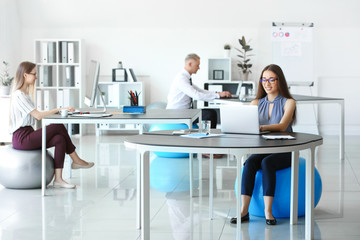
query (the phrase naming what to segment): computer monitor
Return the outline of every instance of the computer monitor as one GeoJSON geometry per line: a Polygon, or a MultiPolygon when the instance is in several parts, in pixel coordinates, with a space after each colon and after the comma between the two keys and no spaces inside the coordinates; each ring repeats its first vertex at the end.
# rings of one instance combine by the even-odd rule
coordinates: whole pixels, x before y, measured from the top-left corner
{"type": "Polygon", "coordinates": [[[94,107],[95,105],[97,92],[99,92],[101,100],[102,100],[104,106],[104,110],[102,111],[97,111],[92,113],[102,113],[106,112],[106,106],[100,89],[98,85],[100,69],[100,63],[94,60],[90,60],[89,70],[87,79],[85,87],[85,97],[84,101],[85,105],[89,106],[90,107],[94,107]]]}

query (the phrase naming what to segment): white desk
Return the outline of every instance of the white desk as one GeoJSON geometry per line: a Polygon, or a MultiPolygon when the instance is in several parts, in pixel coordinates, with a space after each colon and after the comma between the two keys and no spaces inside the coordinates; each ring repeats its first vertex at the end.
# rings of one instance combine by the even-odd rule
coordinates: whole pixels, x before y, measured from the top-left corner
{"type": "MultiPolygon", "coordinates": [[[[140,191],[141,205],[141,215],[137,217],[141,224],[141,239],[146,240],[150,240],[150,174],[149,151],[156,151],[194,153],[215,153],[236,155],[237,163],[237,173],[238,179],[237,192],[241,194],[241,159],[244,154],[250,154],[292,152],[291,197],[291,203],[290,224],[297,224],[298,177],[299,167],[299,150],[311,149],[311,157],[307,160],[306,169],[306,179],[305,202],[306,206],[305,215],[305,239],[312,239],[314,235],[314,192],[315,148],[323,143],[322,137],[317,135],[297,133],[291,133],[297,140],[273,140],[275,141],[264,140],[260,135],[245,135],[237,137],[224,137],[197,139],[185,138],[169,135],[169,130],[163,134],[156,133],[143,135],[132,136],[125,138],[125,146],[136,149],[140,153],[141,169],[138,169],[142,175],[140,191]]],[[[237,197],[237,216],[241,216],[241,197],[237,197]]],[[[241,222],[238,221],[237,228],[237,232],[240,233],[241,229],[241,222]]],[[[241,233],[237,235],[237,239],[241,239],[241,233]]],[[[210,184],[213,184],[213,180],[210,176],[210,184]]],[[[213,195],[208,197],[212,199],[213,195]]]]}
{"type": "MultiPolygon", "coordinates": [[[[339,104],[340,106],[340,110],[339,117],[340,121],[339,128],[339,154],[340,160],[344,160],[345,147],[344,118],[344,99],[342,98],[337,98],[321,97],[315,96],[295,95],[296,94],[292,95],[296,101],[297,104],[323,104],[327,103],[334,104],[339,104]]],[[[213,102],[220,104],[247,104],[251,101],[245,102],[241,101],[238,99],[217,99],[213,102]]]]}
{"type": "MultiPolygon", "coordinates": [[[[46,165],[45,157],[46,153],[46,126],[50,124],[96,124],[100,123],[113,124],[140,124],[140,134],[142,134],[144,124],[165,123],[183,123],[187,124],[192,129],[192,124],[197,118],[201,123],[201,110],[197,109],[184,109],[180,110],[176,109],[167,110],[163,109],[152,109],[143,114],[123,114],[121,110],[115,111],[116,110],[110,111],[116,113],[109,117],[95,118],[77,117],[73,117],[69,116],[65,118],[63,118],[58,114],[51,115],[42,119],[42,196],[45,196],[46,184],[46,171],[45,173],[46,165]]],[[[140,177],[138,174],[138,179],[140,177]]],[[[85,111],[87,110],[83,109],[85,111]]]]}

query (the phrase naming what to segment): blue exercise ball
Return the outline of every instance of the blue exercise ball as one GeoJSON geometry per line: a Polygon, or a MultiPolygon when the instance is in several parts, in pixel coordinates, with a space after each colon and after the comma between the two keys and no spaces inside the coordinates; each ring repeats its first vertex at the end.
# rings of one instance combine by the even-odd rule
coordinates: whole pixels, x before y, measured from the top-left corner
{"type": "MultiPolygon", "coordinates": [[[[41,188],[42,166],[42,150],[19,150],[15,149],[10,145],[6,145],[8,146],[0,147],[0,184],[7,188],[16,189],[26,189],[41,188]]],[[[47,152],[46,157],[46,185],[50,183],[53,178],[54,174],[54,160],[47,152]]]]}
{"type": "MultiPolygon", "coordinates": [[[[169,158],[157,157],[151,161],[150,166],[150,186],[155,189],[161,192],[178,192],[189,191],[190,189],[189,161],[189,158],[169,158]]],[[[194,188],[198,187],[198,163],[195,158],[193,163],[194,183],[194,188]]]]}
{"type": "MultiPolygon", "coordinates": [[[[290,208],[291,186],[291,167],[284,169],[276,171],[276,181],[275,194],[272,208],[274,217],[290,217],[290,208]]],[[[262,178],[263,174],[261,169],[256,174],[255,180],[255,184],[249,208],[249,214],[257,216],[264,217],[264,202],[263,193],[262,178]]],[[[299,158],[299,176],[298,199],[298,216],[305,216],[305,166],[306,160],[303,158],[299,158]]],[[[315,186],[314,207],[316,207],[321,197],[322,191],[322,183],[320,175],[317,169],[315,167],[315,186]]],[[[235,184],[235,192],[237,197],[237,178],[235,184]]]]}
{"type": "MultiPolygon", "coordinates": [[[[166,130],[170,130],[187,129],[189,128],[186,124],[182,123],[177,123],[173,124],[152,124],[149,130],[149,132],[166,130]]],[[[165,152],[154,152],[157,156],[167,158],[184,158],[189,157],[189,154],[187,153],[183,153],[165,152]]],[[[194,129],[198,129],[199,128],[197,124],[193,124],[192,128],[194,129]]]]}

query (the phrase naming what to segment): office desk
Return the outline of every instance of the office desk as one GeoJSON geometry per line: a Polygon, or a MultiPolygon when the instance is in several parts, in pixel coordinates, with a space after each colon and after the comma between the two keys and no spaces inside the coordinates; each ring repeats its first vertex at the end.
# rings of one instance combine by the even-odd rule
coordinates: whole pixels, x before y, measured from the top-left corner
{"type": "MultiPolygon", "coordinates": [[[[315,96],[295,95],[296,94],[292,95],[296,101],[297,104],[321,104],[328,103],[333,104],[335,103],[340,105],[340,111],[339,115],[340,119],[339,134],[339,154],[340,160],[344,160],[344,154],[345,150],[344,148],[345,144],[344,127],[344,99],[342,98],[337,98],[321,97],[315,96]]],[[[251,102],[249,101],[241,101],[238,99],[217,99],[213,102],[220,104],[247,104],[251,102]]]]}
{"type": "MultiPolygon", "coordinates": [[[[85,117],[75,117],[69,116],[65,118],[58,114],[51,115],[42,119],[42,196],[45,196],[46,182],[46,172],[45,174],[46,164],[45,158],[46,150],[46,126],[50,124],[97,124],[101,123],[108,124],[140,124],[140,134],[144,133],[143,132],[143,124],[164,123],[183,123],[187,124],[192,129],[192,124],[197,118],[201,123],[201,110],[197,109],[171,109],[167,110],[163,109],[150,109],[144,114],[123,114],[121,110],[113,110],[110,112],[115,113],[110,117],[91,118],[85,117]]],[[[81,109],[81,111],[89,111],[89,109],[81,109]]]]}
{"type": "MultiPolygon", "coordinates": [[[[241,194],[241,161],[241,157],[246,154],[274,153],[285,152],[292,152],[291,197],[291,203],[290,224],[297,224],[298,177],[299,163],[299,150],[311,149],[311,158],[307,159],[306,170],[306,183],[305,202],[306,206],[305,217],[305,237],[309,239],[313,238],[314,232],[314,174],[315,148],[323,143],[322,136],[309,134],[297,133],[291,133],[297,140],[266,140],[258,135],[229,135],[220,137],[197,139],[185,138],[169,135],[169,132],[164,131],[164,134],[151,134],[130,136],[125,139],[125,146],[136,149],[140,153],[141,169],[138,169],[142,175],[140,191],[141,205],[141,215],[139,215],[141,223],[141,238],[146,240],[150,239],[150,205],[149,152],[154,151],[197,153],[199,154],[206,153],[215,153],[236,155],[237,163],[237,173],[238,179],[237,192],[241,194]]],[[[237,199],[237,216],[241,216],[241,209],[240,196],[237,199]]],[[[237,238],[240,239],[241,222],[238,222],[237,229],[237,238]]],[[[210,181],[211,185],[213,181],[211,177],[210,181]]],[[[213,197],[209,196],[210,200],[213,197]]]]}

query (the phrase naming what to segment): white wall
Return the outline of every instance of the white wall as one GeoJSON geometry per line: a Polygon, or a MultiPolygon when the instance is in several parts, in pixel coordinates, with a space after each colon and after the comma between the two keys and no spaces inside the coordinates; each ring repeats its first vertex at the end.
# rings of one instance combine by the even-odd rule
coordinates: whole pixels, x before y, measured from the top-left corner
{"type": "Polygon", "coordinates": [[[5,61],[9,62],[9,71],[11,75],[14,75],[16,70],[17,65],[20,60],[21,52],[21,30],[20,20],[18,14],[18,9],[15,1],[9,0],[0,0],[0,62],[5,61]]]}
{"type": "MultiPolygon", "coordinates": [[[[207,78],[206,59],[212,57],[222,57],[224,43],[239,46],[238,39],[243,35],[250,39],[256,56],[251,59],[254,64],[252,79],[257,78],[262,68],[272,61],[272,46],[270,37],[272,21],[281,22],[314,22],[314,60],[315,68],[314,79],[316,83],[315,94],[322,96],[333,96],[345,98],[347,134],[360,134],[360,112],[353,109],[356,105],[355,90],[348,91],[360,81],[358,69],[360,50],[360,13],[360,2],[355,0],[331,1],[322,0],[316,1],[305,0],[296,2],[279,0],[270,1],[264,0],[252,1],[232,0],[214,1],[210,0],[204,1],[185,0],[179,1],[154,0],[148,1],[142,0],[126,1],[104,0],[77,1],[63,0],[17,0],[19,15],[22,22],[21,31],[23,37],[20,46],[22,60],[33,60],[33,39],[38,38],[81,38],[85,40],[87,60],[96,59],[101,62],[101,75],[109,75],[120,59],[126,67],[133,67],[136,74],[141,75],[141,79],[147,83],[146,104],[157,101],[166,101],[166,97],[172,78],[183,66],[183,60],[186,54],[192,52],[198,53],[202,59],[201,69],[193,79],[198,83],[207,78]]],[[[323,134],[337,134],[336,121],[332,120],[338,118],[331,108],[320,108],[320,118],[323,134]]],[[[15,49],[14,44],[9,41],[8,45],[15,49]]],[[[237,53],[231,52],[234,57],[237,53]]]]}

